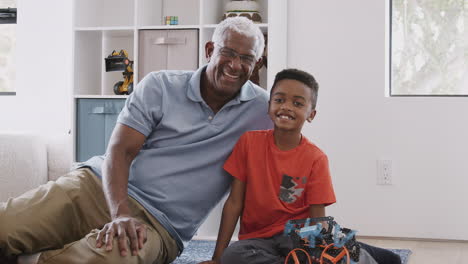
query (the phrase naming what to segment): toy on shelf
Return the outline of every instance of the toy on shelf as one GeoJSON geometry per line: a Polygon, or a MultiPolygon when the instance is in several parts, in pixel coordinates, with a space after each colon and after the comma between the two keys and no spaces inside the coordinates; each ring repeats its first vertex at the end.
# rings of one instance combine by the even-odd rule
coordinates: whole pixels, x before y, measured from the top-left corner
{"type": "Polygon", "coordinates": [[[359,260],[360,247],[355,238],[356,231],[347,228],[343,228],[338,225],[330,215],[329,217],[311,218],[288,221],[285,225],[284,234],[290,236],[293,242],[293,250],[290,251],[285,260],[285,264],[311,264],[315,263],[326,264],[356,264],[359,260]],[[326,222],[328,226],[327,228],[322,228],[321,221],[326,222]],[[309,224],[319,222],[312,226],[309,224]]]}
{"type": "Polygon", "coordinates": [[[223,16],[223,20],[229,17],[233,17],[242,16],[247,18],[251,20],[256,23],[262,23],[262,18],[259,11],[259,6],[257,2],[253,0],[249,0],[245,1],[234,0],[227,3],[226,2],[225,11],[226,11],[223,16]]]}
{"type": "Polygon", "coordinates": [[[117,95],[131,94],[133,91],[133,68],[132,70],[133,62],[128,58],[128,54],[126,50],[120,50],[120,52],[116,52],[115,49],[105,60],[105,64],[106,72],[113,71],[123,71],[122,75],[123,75],[125,81],[120,81],[116,83],[113,88],[114,93],[117,95]]]}
{"type": "Polygon", "coordinates": [[[164,19],[164,24],[167,25],[178,25],[178,16],[165,16],[164,19]]]}

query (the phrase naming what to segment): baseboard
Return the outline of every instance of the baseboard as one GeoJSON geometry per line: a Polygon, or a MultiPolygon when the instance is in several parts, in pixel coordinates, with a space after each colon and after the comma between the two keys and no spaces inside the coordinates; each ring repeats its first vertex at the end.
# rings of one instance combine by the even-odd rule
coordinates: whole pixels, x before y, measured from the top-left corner
{"type": "Polygon", "coordinates": [[[464,243],[468,242],[468,240],[458,239],[447,239],[429,238],[425,238],[405,237],[395,237],[375,236],[362,236],[356,235],[357,239],[367,239],[386,240],[390,240],[409,241],[413,241],[432,242],[443,242],[460,243],[464,243]]]}
{"type": "MultiPolygon", "coordinates": [[[[387,240],[391,240],[408,241],[412,241],[433,242],[439,242],[464,243],[468,242],[468,240],[454,239],[444,239],[428,238],[424,238],[402,237],[395,237],[373,236],[362,236],[356,235],[357,239],[366,239],[387,240]]],[[[217,237],[215,236],[196,236],[192,238],[194,239],[192,240],[201,240],[216,241],[217,237]]],[[[234,237],[233,236],[232,241],[238,241],[238,237],[234,237]]]]}
{"type": "MultiPolygon", "coordinates": [[[[215,236],[195,236],[191,239],[194,240],[199,240],[216,241],[217,239],[217,237],[215,236]]],[[[230,240],[233,241],[238,241],[238,238],[236,237],[234,237],[230,240]]]]}

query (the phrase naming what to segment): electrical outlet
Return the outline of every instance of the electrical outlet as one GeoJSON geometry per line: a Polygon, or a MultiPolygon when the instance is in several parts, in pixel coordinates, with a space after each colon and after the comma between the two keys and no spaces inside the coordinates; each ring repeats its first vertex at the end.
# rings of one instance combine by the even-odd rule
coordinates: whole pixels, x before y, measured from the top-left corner
{"type": "Polygon", "coordinates": [[[377,184],[380,185],[392,185],[392,161],[390,160],[378,160],[377,163],[377,184]]]}

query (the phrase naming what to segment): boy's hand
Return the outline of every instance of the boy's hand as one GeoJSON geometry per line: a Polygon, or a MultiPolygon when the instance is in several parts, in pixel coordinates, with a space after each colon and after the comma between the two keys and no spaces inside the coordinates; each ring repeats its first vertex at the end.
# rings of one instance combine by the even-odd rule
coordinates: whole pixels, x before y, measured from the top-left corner
{"type": "Polygon", "coordinates": [[[116,237],[118,241],[117,241],[119,250],[121,256],[127,256],[127,238],[130,243],[130,247],[131,253],[134,256],[138,254],[138,250],[143,248],[143,245],[146,241],[147,237],[147,233],[146,226],[139,221],[135,218],[128,216],[122,216],[116,218],[112,221],[106,224],[99,232],[96,241],[96,247],[99,248],[105,245],[105,249],[108,251],[112,251],[114,237],[116,237]]]}

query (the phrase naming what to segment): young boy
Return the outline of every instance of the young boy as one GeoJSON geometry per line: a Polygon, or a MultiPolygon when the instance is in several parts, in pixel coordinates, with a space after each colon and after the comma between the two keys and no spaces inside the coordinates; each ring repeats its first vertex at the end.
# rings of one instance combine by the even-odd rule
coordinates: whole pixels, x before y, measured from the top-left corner
{"type": "Polygon", "coordinates": [[[315,118],[318,85],[313,76],[297,69],[286,69],[277,74],[270,94],[269,115],[274,124],[274,130],[248,132],[241,136],[224,166],[225,170],[233,176],[233,180],[230,194],[224,206],[218,238],[212,260],[204,263],[241,264],[263,263],[267,264],[284,263],[286,254],[293,248],[290,238],[282,235],[287,220],[325,216],[325,207],[336,201],[329,171],[327,156],[316,146],[300,133],[305,121],[310,122],[315,118]],[[228,247],[239,216],[241,218],[239,236],[239,241],[228,247]]]}

